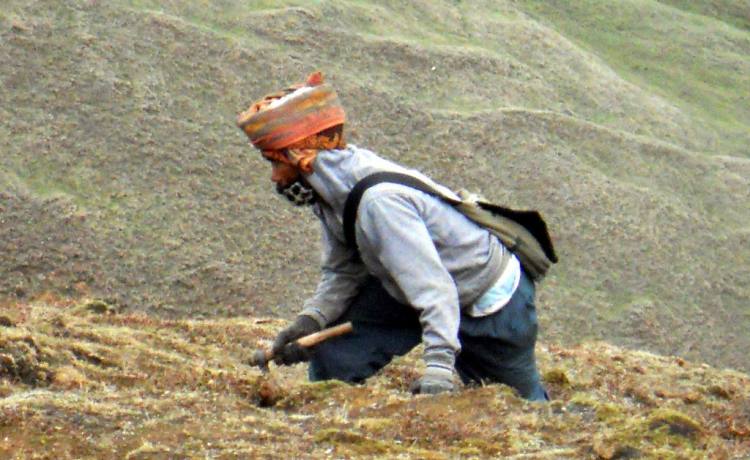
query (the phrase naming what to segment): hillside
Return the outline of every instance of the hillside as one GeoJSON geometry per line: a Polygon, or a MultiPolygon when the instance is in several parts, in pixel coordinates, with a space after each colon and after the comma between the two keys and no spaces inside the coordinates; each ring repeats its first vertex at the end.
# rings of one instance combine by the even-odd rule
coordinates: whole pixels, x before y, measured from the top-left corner
{"type": "Polygon", "coordinates": [[[750,453],[750,377],[739,372],[716,369],[677,358],[630,351],[603,343],[587,343],[570,349],[543,344],[539,349],[540,364],[554,400],[551,404],[527,403],[505,386],[491,385],[433,397],[412,397],[406,390],[418,371],[418,354],[411,354],[394,362],[365,386],[352,386],[337,382],[305,384],[302,367],[274,368],[266,376],[242,363],[251,349],[270,340],[280,321],[267,319],[164,320],[138,313],[118,314],[101,301],[76,303],[48,298],[45,303],[0,305],[0,455],[4,458],[104,459],[245,458],[398,458],[440,459],[459,458],[607,459],[642,458],[717,459],[746,458],[750,453]]]}
{"type": "Polygon", "coordinates": [[[272,192],[266,167],[234,125],[235,115],[258,97],[320,68],[336,87],[349,113],[349,141],[421,169],[450,186],[472,188],[510,206],[540,209],[549,221],[562,261],[539,290],[544,341],[568,346],[591,339],[748,371],[750,275],[750,110],[750,35],[744,2],[624,1],[613,14],[595,2],[471,1],[364,2],[352,0],[253,2],[198,2],[131,0],[6,1],[0,6],[0,296],[8,302],[30,302],[46,294],[104,298],[124,312],[144,312],[163,318],[268,316],[290,317],[317,282],[317,225],[312,215],[289,207],[272,192]]]}

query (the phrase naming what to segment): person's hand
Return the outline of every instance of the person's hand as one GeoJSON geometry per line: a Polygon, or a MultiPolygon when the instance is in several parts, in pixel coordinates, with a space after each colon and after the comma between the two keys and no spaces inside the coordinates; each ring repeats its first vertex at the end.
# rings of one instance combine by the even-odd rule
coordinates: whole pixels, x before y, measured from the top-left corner
{"type": "Polygon", "coordinates": [[[279,332],[272,345],[273,359],[277,365],[289,365],[309,360],[310,352],[297,344],[296,340],[304,336],[317,332],[321,329],[320,325],[311,317],[306,315],[299,315],[291,325],[279,332]]]}
{"type": "Polygon", "coordinates": [[[412,384],[410,389],[413,394],[436,394],[446,392],[454,391],[453,377],[453,373],[451,369],[441,366],[428,365],[425,372],[421,378],[417,380],[412,384]]]}

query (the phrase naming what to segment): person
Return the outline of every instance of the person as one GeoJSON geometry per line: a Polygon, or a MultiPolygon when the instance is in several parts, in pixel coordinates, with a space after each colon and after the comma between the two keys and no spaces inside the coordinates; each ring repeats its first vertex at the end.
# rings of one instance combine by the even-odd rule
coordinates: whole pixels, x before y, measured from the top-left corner
{"type": "Polygon", "coordinates": [[[433,394],[455,390],[456,373],[465,384],[504,383],[516,389],[527,400],[549,400],[540,378],[534,352],[538,327],[535,303],[535,285],[516,258],[492,233],[474,223],[438,197],[398,183],[380,183],[365,191],[357,209],[355,227],[356,247],[346,243],[343,225],[344,206],[350,191],[362,179],[376,172],[388,171],[411,175],[453,198],[455,194],[423,174],[383,158],[366,149],[344,142],[345,113],[333,88],[324,82],[320,72],[310,75],[305,82],[264,97],[239,115],[237,123],[272,167],[271,179],[280,193],[296,205],[311,206],[322,227],[322,277],[315,291],[291,324],[279,332],[272,347],[276,363],[287,365],[309,360],[308,376],[312,381],[334,379],[360,384],[390,362],[394,356],[404,355],[422,342],[424,371],[411,387],[413,393],[433,394]],[[295,339],[345,321],[353,322],[354,332],[325,341],[308,351],[299,347],[295,339]]]}

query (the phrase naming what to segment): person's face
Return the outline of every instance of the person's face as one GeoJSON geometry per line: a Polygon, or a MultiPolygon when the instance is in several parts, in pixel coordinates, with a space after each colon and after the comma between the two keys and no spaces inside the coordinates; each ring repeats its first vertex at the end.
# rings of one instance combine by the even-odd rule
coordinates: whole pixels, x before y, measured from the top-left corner
{"type": "Polygon", "coordinates": [[[297,180],[298,180],[300,173],[294,166],[284,163],[278,161],[272,160],[272,170],[271,179],[278,187],[285,188],[297,180]]]}
{"type": "Polygon", "coordinates": [[[279,155],[275,152],[263,152],[263,156],[271,162],[272,167],[271,180],[276,184],[276,191],[297,206],[303,206],[312,205],[317,202],[317,195],[310,185],[304,180],[302,172],[298,168],[278,159],[279,155]]]}

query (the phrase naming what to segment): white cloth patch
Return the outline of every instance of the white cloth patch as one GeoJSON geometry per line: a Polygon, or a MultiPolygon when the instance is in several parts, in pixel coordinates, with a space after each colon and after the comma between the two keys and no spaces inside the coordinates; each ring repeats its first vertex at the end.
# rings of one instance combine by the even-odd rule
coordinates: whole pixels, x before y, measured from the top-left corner
{"type": "Polygon", "coordinates": [[[520,282],[520,277],[521,273],[519,259],[512,253],[508,265],[495,284],[490,288],[472,305],[467,309],[466,313],[472,317],[481,317],[489,315],[498,311],[507,304],[514,293],[520,282]]]}
{"type": "Polygon", "coordinates": [[[313,90],[315,88],[306,86],[296,90],[293,92],[273,101],[268,105],[267,110],[275,108],[298,96],[306,93],[313,90]]]}

